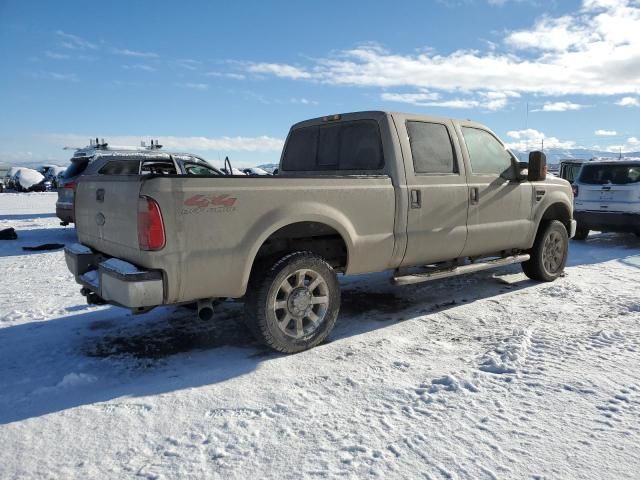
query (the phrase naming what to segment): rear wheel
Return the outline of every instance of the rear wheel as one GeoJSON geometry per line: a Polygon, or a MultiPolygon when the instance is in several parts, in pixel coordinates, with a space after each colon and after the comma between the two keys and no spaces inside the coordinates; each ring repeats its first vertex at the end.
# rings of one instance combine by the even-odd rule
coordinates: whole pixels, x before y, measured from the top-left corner
{"type": "Polygon", "coordinates": [[[245,316],[247,325],[257,339],[266,345],[280,352],[294,353],[309,349],[324,341],[335,325],[340,306],[340,297],[339,284],[334,270],[324,259],[310,252],[296,252],[285,256],[272,264],[255,268],[248,286],[245,303],[245,316]]]}
{"type": "Polygon", "coordinates": [[[554,280],[562,275],[567,260],[568,252],[568,235],[565,227],[560,221],[554,220],[541,225],[537,234],[534,245],[530,252],[531,258],[526,262],[522,263],[522,267],[525,274],[530,278],[535,280],[549,282],[554,280]]]}
{"type": "Polygon", "coordinates": [[[582,226],[578,225],[574,236],[573,238],[580,241],[585,240],[588,236],[590,231],[589,229],[582,226]]]}

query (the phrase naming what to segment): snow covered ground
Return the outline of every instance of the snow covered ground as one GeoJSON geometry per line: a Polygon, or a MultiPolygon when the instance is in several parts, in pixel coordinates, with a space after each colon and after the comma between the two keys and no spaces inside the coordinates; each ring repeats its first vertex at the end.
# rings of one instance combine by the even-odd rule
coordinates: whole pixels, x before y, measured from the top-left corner
{"type": "Polygon", "coordinates": [[[328,343],[298,355],[281,356],[254,344],[241,321],[242,305],[226,301],[213,324],[202,323],[186,308],[162,308],[136,318],[120,308],[86,306],[65,266],[62,252],[23,252],[21,246],[75,241],[74,229],[60,227],[54,212],[55,194],[0,194],[0,228],[15,227],[20,239],[0,242],[0,478],[365,478],[640,478],[640,239],[630,235],[592,235],[586,243],[573,242],[566,277],[550,285],[527,281],[518,266],[409,287],[390,287],[385,274],[361,276],[344,282],[342,313],[328,343]]]}

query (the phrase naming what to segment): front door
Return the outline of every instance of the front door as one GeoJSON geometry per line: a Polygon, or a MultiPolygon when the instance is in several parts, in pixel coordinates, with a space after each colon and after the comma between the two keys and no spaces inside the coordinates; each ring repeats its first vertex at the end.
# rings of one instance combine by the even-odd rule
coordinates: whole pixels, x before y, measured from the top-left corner
{"type": "Polygon", "coordinates": [[[505,177],[513,177],[512,155],[496,137],[488,131],[477,127],[463,125],[460,132],[466,147],[466,158],[469,169],[468,174],[468,186],[469,204],[467,226],[467,239],[462,256],[472,256],[496,253],[505,250],[525,247],[532,228],[531,210],[532,196],[532,187],[529,181],[518,182],[505,177]]]}
{"type": "Polygon", "coordinates": [[[467,187],[461,153],[456,143],[451,140],[455,137],[455,130],[451,122],[423,117],[416,119],[406,116],[395,117],[403,153],[409,198],[409,204],[407,230],[407,247],[402,266],[410,266],[423,265],[457,258],[461,253],[465,244],[467,233],[466,225],[468,204],[467,187]]]}

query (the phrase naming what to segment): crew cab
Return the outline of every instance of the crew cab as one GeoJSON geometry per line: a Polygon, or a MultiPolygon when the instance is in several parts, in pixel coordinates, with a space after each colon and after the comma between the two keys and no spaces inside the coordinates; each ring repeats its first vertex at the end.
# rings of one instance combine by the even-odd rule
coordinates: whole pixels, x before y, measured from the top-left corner
{"type": "Polygon", "coordinates": [[[295,124],[288,133],[277,176],[223,176],[195,177],[172,175],[86,175],[78,184],[76,195],[76,224],[80,243],[65,248],[66,262],[89,302],[106,302],[142,312],[159,305],[197,302],[199,318],[206,320],[213,317],[212,302],[218,298],[244,298],[247,326],[260,341],[281,352],[298,352],[323,342],[335,324],[341,304],[337,276],[389,270],[391,281],[401,286],[516,263],[533,279],[552,282],[562,274],[567,257],[568,241],[575,231],[571,186],[564,180],[546,177],[546,160],[540,152],[530,154],[529,164],[523,166],[489,128],[475,122],[411,114],[370,111],[327,116],[295,124]]]}
{"type": "Polygon", "coordinates": [[[634,233],[640,237],[640,160],[605,160],[588,162],[583,165],[577,178],[573,185],[574,195],[575,215],[577,222],[576,240],[585,240],[589,234],[590,230],[605,232],[623,232],[634,233]]]}

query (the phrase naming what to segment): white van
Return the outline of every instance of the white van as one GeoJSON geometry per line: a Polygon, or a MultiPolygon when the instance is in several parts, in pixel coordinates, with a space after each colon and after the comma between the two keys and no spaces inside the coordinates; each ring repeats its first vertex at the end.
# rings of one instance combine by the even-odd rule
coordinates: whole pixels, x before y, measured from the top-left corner
{"type": "Polygon", "coordinates": [[[575,240],[585,240],[591,230],[610,232],[633,232],[640,237],[640,159],[634,160],[623,160],[596,161],[584,163],[576,180],[573,185],[574,195],[574,216],[578,223],[575,240]]]}

